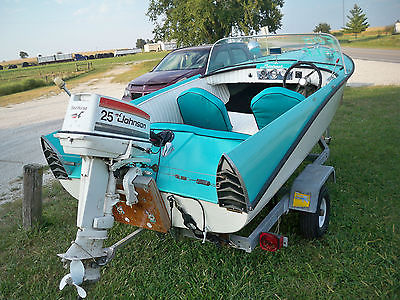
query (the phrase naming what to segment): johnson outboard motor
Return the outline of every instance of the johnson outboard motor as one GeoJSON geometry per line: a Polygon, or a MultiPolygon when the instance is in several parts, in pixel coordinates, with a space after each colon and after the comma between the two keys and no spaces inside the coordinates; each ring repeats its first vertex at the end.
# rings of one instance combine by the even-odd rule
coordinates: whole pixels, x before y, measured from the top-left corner
{"type": "Polygon", "coordinates": [[[66,253],[59,255],[70,271],[60,282],[60,290],[68,284],[76,286],[80,298],[86,297],[86,291],[80,286],[83,281],[97,281],[100,277],[100,267],[108,255],[107,250],[102,244],[107,237],[107,230],[113,226],[114,220],[112,208],[119,200],[122,192],[126,200],[126,205],[131,205],[138,202],[137,195],[133,182],[136,177],[142,175],[142,169],[134,166],[139,163],[145,164],[150,161],[148,154],[152,145],[150,141],[150,118],[148,114],[130,103],[116,99],[95,94],[72,94],[62,128],[55,136],[60,142],[65,153],[80,155],[82,160],[77,221],[78,230],[75,239],[66,253]],[[121,174],[120,169],[125,169],[122,182],[124,191],[116,191],[116,173],[121,174]]]}

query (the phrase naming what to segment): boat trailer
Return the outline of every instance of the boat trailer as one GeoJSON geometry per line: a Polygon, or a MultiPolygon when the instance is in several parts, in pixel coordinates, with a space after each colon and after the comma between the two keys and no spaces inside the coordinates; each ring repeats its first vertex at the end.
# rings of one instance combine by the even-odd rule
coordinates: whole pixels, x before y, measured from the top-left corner
{"type": "MultiPolygon", "coordinates": [[[[270,232],[271,228],[276,224],[283,215],[288,214],[290,210],[294,210],[304,212],[306,217],[313,217],[319,220],[322,216],[324,220],[329,218],[329,208],[324,210],[318,205],[321,193],[325,191],[325,184],[329,180],[335,181],[335,169],[331,166],[323,165],[329,157],[330,150],[323,136],[319,141],[319,145],[323,151],[318,154],[312,153],[305,159],[312,160],[296,178],[291,187],[290,192],[283,195],[279,201],[270,211],[252,232],[249,236],[245,237],[237,234],[222,234],[208,233],[206,239],[197,236],[189,229],[175,228],[171,228],[175,237],[187,237],[205,241],[213,241],[227,245],[251,253],[258,245],[264,250],[272,252],[288,246],[288,238],[278,234],[270,232]]],[[[138,236],[144,228],[140,228],[106,249],[107,255],[102,265],[108,264],[114,256],[116,251],[123,247],[138,236]]],[[[320,237],[317,235],[306,236],[312,238],[320,237]]]]}

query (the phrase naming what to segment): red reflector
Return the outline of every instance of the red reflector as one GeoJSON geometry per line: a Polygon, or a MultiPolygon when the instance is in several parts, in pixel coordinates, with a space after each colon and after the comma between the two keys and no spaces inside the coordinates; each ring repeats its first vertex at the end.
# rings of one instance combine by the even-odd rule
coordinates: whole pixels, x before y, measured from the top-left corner
{"type": "Polygon", "coordinates": [[[264,233],[263,231],[260,235],[260,247],[264,250],[272,252],[274,252],[283,247],[284,240],[283,236],[276,235],[272,233],[264,233]]]}

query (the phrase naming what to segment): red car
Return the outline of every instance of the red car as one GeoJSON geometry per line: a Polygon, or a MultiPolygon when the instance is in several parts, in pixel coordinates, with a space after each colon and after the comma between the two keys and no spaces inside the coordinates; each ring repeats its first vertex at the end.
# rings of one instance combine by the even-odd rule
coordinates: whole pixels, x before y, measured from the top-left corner
{"type": "Polygon", "coordinates": [[[126,88],[122,99],[128,101],[132,100],[170,85],[198,74],[204,74],[206,69],[209,53],[211,49],[212,45],[207,45],[203,46],[191,47],[178,49],[171,52],[163,58],[157,66],[150,72],[138,77],[130,82],[126,88]]]}

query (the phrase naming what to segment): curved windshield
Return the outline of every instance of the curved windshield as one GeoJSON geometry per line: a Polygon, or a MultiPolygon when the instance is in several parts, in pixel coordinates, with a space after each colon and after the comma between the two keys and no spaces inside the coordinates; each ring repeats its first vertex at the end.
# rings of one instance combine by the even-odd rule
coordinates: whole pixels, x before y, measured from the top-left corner
{"type": "Polygon", "coordinates": [[[165,57],[156,67],[153,71],[163,71],[176,70],[197,69],[202,68],[206,65],[209,52],[209,49],[205,48],[206,49],[184,49],[172,52],[165,57]]]}
{"type": "Polygon", "coordinates": [[[304,61],[319,63],[334,64],[346,68],[343,63],[343,57],[339,43],[336,38],[328,34],[287,34],[285,35],[274,35],[233,37],[221,39],[214,44],[210,56],[206,73],[208,74],[221,69],[249,63],[255,63],[275,60],[304,61]]]}

